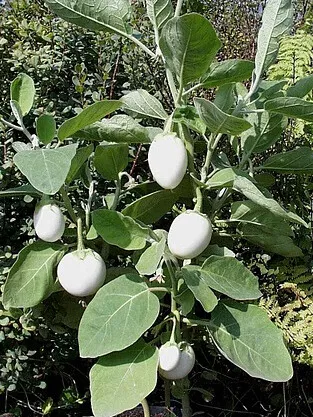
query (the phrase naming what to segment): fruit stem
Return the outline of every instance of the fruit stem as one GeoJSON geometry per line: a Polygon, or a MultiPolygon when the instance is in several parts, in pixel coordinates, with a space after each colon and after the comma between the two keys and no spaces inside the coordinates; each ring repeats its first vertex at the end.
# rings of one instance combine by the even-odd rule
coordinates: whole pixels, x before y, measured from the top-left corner
{"type": "Polygon", "coordinates": [[[150,417],[150,411],[148,403],[146,399],[143,399],[141,403],[142,407],[143,407],[144,417],[150,417]]]}
{"type": "Polygon", "coordinates": [[[82,224],[82,220],[79,216],[79,218],[77,218],[77,248],[79,253],[82,253],[85,249],[85,247],[83,241],[83,235],[82,224]]]}
{"type": "Polygon", "coordinates": [[[66,208],[73,222],[75,223],[77,222],[77,218],[73,208],[70,200],[65,189],[64,185],[63,185],[60,190],[60,193],[61,195],[66,208]]]}
{"type": "Polygon", "coordinates": [[[112,205],[110,209],[115,211],[118,205],[121,192],[121,173],[120,173],[118,178],[119,179],[115,181],[116,188],[114,198],[112,205]]]}

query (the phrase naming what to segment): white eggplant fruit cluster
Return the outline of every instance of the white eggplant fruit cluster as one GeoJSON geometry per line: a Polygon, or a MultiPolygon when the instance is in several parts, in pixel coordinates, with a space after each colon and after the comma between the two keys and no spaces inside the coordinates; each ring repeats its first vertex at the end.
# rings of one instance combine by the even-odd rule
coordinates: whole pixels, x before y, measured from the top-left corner
{"type": "Polygon", "coordinates": [[[76,250],[65,255],[61,260],[57,268],[57,275],[60,283],[65,290],[72,295],[82,297],[94,294],[104,283],[106,275],[106,266],[100,255],[96,252],[90,249],[85,249],[83,250],[76,250]]]}
{"type": "Polygon", "coordinates": [[[63,215],[59,207],[55,204],[51,203],[47,204],[41,205],[40,204],[36,207],[33,218],[35,231],[38,237],[44,241],[49,242],[54,242],[60,239],[64,233],[65,225],[65,220],[63,215]]]}
{"type": "Polygon", "coordinates": [[[165,189],[174,189],[180,184],[186,172],[188,160],[186,150],[183,141],[174,133],[165,134],[163,133],[157,135],[150,146],[148,154],[148,163],[152,174],[156,182],[165,189]]]}
{"type": "Polygon", "coordinates": [[[167,343],[161,346],[159,350],[159,371],[162,376],[167,379],[172,380],[177,380],[185,378],[189,374],[193,368],[195,364],[195,354],[193,349],[190,344],[184,342],[178,343],[180,344],[167,343]]]}
{"type": "Polygon", "coordinates": [[[212,236],[212,225],[208,217],[195,211],[186,211],[175,218],[170,227],[168,235],[168,246],[172,254],[178,258],[183,259],[191,259],[201,254],[209,244],[212,236]]]}

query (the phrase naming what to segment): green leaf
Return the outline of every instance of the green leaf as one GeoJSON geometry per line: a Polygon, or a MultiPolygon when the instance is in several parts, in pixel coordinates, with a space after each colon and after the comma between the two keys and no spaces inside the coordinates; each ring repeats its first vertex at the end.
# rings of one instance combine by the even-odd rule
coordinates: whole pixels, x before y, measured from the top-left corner
{"type": "Polygon", "coordinates": [[[66,183],[69,184],[75,179],[77,178],[82,167],[88,159],[91,154],[93,151],[93,146],[91,143],[90,145],[77,149],[76,153],[74,157],[71,162],[70,170],[69,171],[66,179],[66,183]]]}
{"type": "Polygon", "coordinates": [[[6,308],[25,308],[35,306],[50,295],[54,289],[55,275],[55,268],[62,257],[64,253],[64,246],[54,243],[49,243],[38,241],[27,246],[21,250],[16,261],[10,271],[4,287],[3,298],[3,303],[6,308]]]}
{"type": "Polygon", "coordinates": [[[18,168],[26,177],[32,186],[43,193],[48,195],[52,195],[59,191],[59,190],[64,183],[70,169],[71,162],[76,152],[77,144],[73,144],[54,149],[41,149],[19,152],[14,156],[13,160],[18,168]]]}
{"type": "Polygon", "coordinates": [[[185,87],[188,83],[197,79],[206,73],[221,44],[210,22],[198,13],[190,13],[179,17],[175,17],[169,20],[164,26],[162,30],[159,44],[167,66],[176,76],[181,87],[185,87]]]}
{"type": "Polygon", "coordinates": [[[105,179],[110,180],[117,180],[119,177],[119,173],[125,169],[128,164],[128,152],[129,152],[127,144],[119,143],[114,144],[112,143],[108,143],[104,144],[98,145],[95,152],[94,163],[96,169],[105,179]]]}
{"type": "Polygon", "coordinates": [[[304,146],[293,150],[282,153],[275,154],[267,159],[263,164],[262,169],[267,170],[274,171],[287,174],[306,174],[308,175],[313,174],[313,152],[311,148],[304,146]]]}
{"type": "Polygon", "coordinates": [[[265,103],[265,109],[270,112],[284,115],[288,117],[293,118],[300,119],[309,122],[313,122],[313,102],[309,102],[300,98],[294,97],[280,97],[282,98],[277,98],[270,100],[265,103]]]}
{"type": "Polygon", "coordinates": [[[121,107],[122,103],[117,100],[103,100],[95,103],[83,109],[79,114],[72,118],[66,121],[59,127],[58,132],[58,137],[61,141],[67,138],[72,137],[77,132],[86,127],[91,125],[121,107]]]}
{"type": "Polygon", "coordinates": [[[203,135],[206,131],[206,125],[200,118],[194,106],[187,105],[183,105],[183,106],[176,108],[173,115],[173,121],[178,123],[182,123],[189,127],[191,129],[203,135]]]}
{"type": "Polygon", "coordinates": [[[181,307],[181,313],[185,316],[187,316],[192,310],[194,306],[195,302],[195,298],[192,291],[188,288],[184,281],[182,279],[183,283],[183,284],[179,290],[178,294],[175,297],[175,299],[181,307]]]}
{"type": "Polygon", "coordinates": [[[42,195],[40,192],[30,185],[24,185],[14,188],[8,188],[10,189],[0,191],[0,197],[18,197],[28,195],[36,197],[41,197],[42,195]]]}
{"type": "Polygon", "coordinates": [[[152,242],[151,246],[150,246],[143,252],[138,261],[136,266],[137,271],[142,275],[151,275],[155,273],[157,269],[164,254],[166,241],[164,237],[158,242],[152,242]]]}
{"type": "Polygon", "coordinates": [[[266,197],[257,187],[251,180],[246,177],[240,176],[236,176],[234,181],[233,188],[244,195],[249,199],[255,203],[267,209],[274,214],[283,218],[287,220],[295,222],[303,225],[306,227],[308,227],[305,221],[298,216],[294,213],[285,211],[279,204],[279,203],[270,197],[266,197]]]}
{"type": "Polygon", "coordinates": [[[26,74],[21,73],[12,81],[10,88],[10,96],[11,100],[16,101],[19,105],[21,109],[23,117],[24,116],[29,113],[32,107],[34,101],[35,93],[35,87],[34,82],[32,78],[26,74]]]}
{"type": "Polygon", "coordinates": [[[101,4],[95,0],[91,0],[87,2],[83,0],[74,1],[72,0],[44,0],[50,9],[63,19],[69,22],[94,31],[115,32],[123,35],[131,33],[131,30],[128,23],[131,17],[131,5],[129,0],[117,0],[113,2],[110,0],[101,0],[101,4]]]}
{"type": "Polygon", "coordinates": [[[148,239],[149,241],[149,229],[141,226],[134,220],[130,217],[126,216],[121,213],[115,211],[104,209],[93,211],[92,219],[93,217],[93,225],[101,237],[108,243],[127,250],[135,250],[144,248],[148,239]]]}
{"type": "Polygon", "coordinates": [[[218,301],[213,291],[209,287],[206,281],[201,274],[197,267],[188,266],[181,269],[181,271],[185,282],[188,287],[192,292],[194,296],[201,304],[203,308],[207,312],[211,312],[217,305],[218,301]]]}
{"type": "Polygon", "coordinates": [[[280,233],[279,229],[274,229],[270,231],[265,227],[252,224],[244,224],[241,226],[239,226],[239,230],[243,238],[257,246],[258,246],[269,252],[273,252],[285,257],[299,257],[304,256],[300,248],[296,246],[290,237],[280,233]]]}
{"type": "Polygon", "coordinates": [[[237,300],[246,300],[257,299],[262,295],[259,289],[257,277],[251,272],[239,261],[233,257],[224,257],[212,255],[204,262],[201,268],[197,267],[203,279],[209,287],[230,297],[237,300]]]}
{"type": "Polygon", "coordinates": [[[139,89],[129,93],[121,98],[121,102],[123,103],[123,108],[130,111],[134,112],[143,117],[150,117],[158,119],[165,120],[168,116],[163,107],[161,102],[156,98],[143,89],[139,89]]]}
{"type": "Polygon", "coordinates": [[[37,119],[36,124],[36,131],[37,135],[42,143],[47,144],[51,142],[54,138],[56,133],[56,123],[53,116],[47,114],[43,114],[37,119]]]}
{"type": "Polygon", "coordinates": [[[246,60],[231,59],[220,62],[213,63],[208,74],[203,76],[201,81],[203,86],[207,88],[215,87],[230,83],[236,82],[240,82],[250,78],[254,67],[254,62],[246,60]]]}
{"type": "Polygon", "coordinates": [[[111,417],[135,407],[154,390],[157,382],[158,352],[156,348],[140,340],[137,343],[121,352],[115,352],[99,359],[97,363],[93,366],[90,373],[91,399],[93,414],[96,417],[111,417]]]}
{"type": "Polygon", "coordinates": [[[121,143],[151,143],[150,134],[149,129],[142,126],[130,116],[124,115],[116,115],[109,119],[105,119],[101,122],[98,122],[76,132],[73,136],[77,138],[94,141],[103,141],[121,143]]]}
{"type": "Polygon", "coordinates": [[[132,203],[122,210],[122,213],[146,224],[150,224],[154,223],[164,216],[168,212],[169,212],[178,198],[178,195],[170,190],[160,190],[142,197],[132,203]]]}
{"type": "Polygon", "coordinates": [[[171,0],[147,0],[146,3],[147,13],[148,17],[153,25],[155,29],[161,30],[164,25],[169,19],[173,17],[174,11],[173,6],[171,0]]]}
{"type": "Polygon", "coordinates": [[[18,102],[14,100],[10,100],[10,106],[13,114],[17,121],[20,126],[23,126],[23,117],[22,110],[18,102]]]}
{"type": "Polygon", "coordinates": [[[208,188],[217,188],[232,187],[235,179],[238,174],[237,175],[237,170],[236,170],[232,168],[223,168],[225,169],[220,169],[214,174],[212,176],[206,183],[208,188]]]}
{"type": "Polygon", "coordinates": [[[248,115],[247,120],[251,123],[252,127],[243,133],[241,137],[241,142],[243,146],[245,152],[249,155],[256,153],[264,152],[278,140],[281,138],[282,133],[285,129],[289,120],[283,116],[279,115],[271,115],[265,111],[264,113],[252,113],[248,115]]]}
{"type": "Polygon", "coordinates": [[[280,382],[287,381],[293,376],[292,362],[283,340],[283,334],[270,320],[265,311],[254,305],[236,303],[236,302],[227,301],[225,302],[220,302],[212,313],[212,320],[209,326],[210,332],[220,352],[229,360],[252,376],[275,382],[280,382]]]}
{"type": "Polygon", "coordinates": [[[216,93],[214,101],[214,105],[218,107],[221,110],[225,112],[230,112],[231,109],[235,103],[235,85],[236,84],[233,83],[229,84],[224,84],[218,88],[217,92],[216,93]]]}
{"type": "Polygon", "coordinates": [[[249,224],[262,227],[264,231],[269,233],[273,233],[286,236],[293,236],[293,232],[291,228],[287,222],[281,217],[275,215],[271,212],[265,208],[251,201],[248,200],[244,201],[237,201],[232,203],[231,210],[231,215],[230,219],[242,223],[249,224]]]}
{"type": "Polygon", "coordinates": [[[292,29],[293,21],[293,11],[292,0],[269,0],[267,3],[263,13],[262,21],[262,25],[258,35],[257,47],[257,51],[255,59],[255,73],[256,79],[260,80],[263,73],[276,59],[279,48],[279,40],[292,29]]]}
{"type": "Polygon", "coordinates": [[[303,98],[313,90],[313,74],[308,76],[307,76],[299,80],[292,86],[287,89],[286,94],[286,95],[290,97],[294,97],[303,98]]]}
{"type": "Polygon", "coordinates": [[[138,275],[133,275],[127,274],[117,278],[103,286],[96,294],[87,307],[80,323],[78,336],[80,353],[80,357],[95,357],[122,350],[131,345],[139,339],[146,330],[150,328],[158,316],[159,312],[159,301],[156,295],[151,292],[147,286],[138,275]]]}
{"type": "Polygon", "coordinates": [[[236,117],[228,114],[219,109],[215,104],[205,99],[199,98],[194,99],[195,106],[201,119],[204,121],[208,128],[212,133],[225,133],[236,136],[240,134],[251,127],[251,124],[247,121],[241,118],[236,117]]]}

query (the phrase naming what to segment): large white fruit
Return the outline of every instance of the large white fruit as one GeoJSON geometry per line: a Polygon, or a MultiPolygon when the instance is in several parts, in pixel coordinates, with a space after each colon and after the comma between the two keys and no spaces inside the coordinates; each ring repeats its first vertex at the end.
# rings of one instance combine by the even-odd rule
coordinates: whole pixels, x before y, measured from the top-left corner
{"type": "Polygon", "coordinates": [[[149,167],[156,182],[162,187],[166,189],[173,189],[179,185],[183,178],[186,172],[188,162],[187,153],[183,142],[175,133],[165,134],[162,133],[156,136],[150,146],[148,154],[148,161],[149,167]]]}
{"type": "Polygon", "coordinates": [[[183,342],[179,344],[181,352],[179,361],[175,368],[171,370],[167,371],[159,369],[160,374],[165,378],[171,380],[177,380],[181,379],[185,377],[190,373],[193,368],[195,364],[195,354],[193,348],[188,343],[183,342]]]}
{"type": "Polygon", "coordinates": [[[194,211],[186,211],[175,218],[170,227],[168,235],[168,246],[173,255],[182,259],[190,259],[200,255],[210,242],[212,235],[212,225],[210,221],[206,216],[194,211]]]}
{"type": "Polygon", "coordinates": [[[36,233],[39,238],[47,242],[54,242],[60,239],[64,233],[65,225],[65,220],[63,215],[59,207],[55,204],[47,204],[43,205],[38,205],[35,210],[33,218],[35,230],[36,233]]]}
{"type": "Polygon", "coordinates": [[[163,371],[170,371],[174,369],[178,364],[181,356],[181,352],[177,344],[165,343],[167,344],[162,345],[159,350],[159,369],[163,371]]]}
{"type": "Polygon", "coordinates": [[[61,260],[57,268],[57,275],[60,283],[65,290],[72,295],[81,297],[94,294],[104,283],[106,274],[106,267],[104,262],[100,255],[94,251],[89,249],[79,250],[66,254],[61,260]]]}

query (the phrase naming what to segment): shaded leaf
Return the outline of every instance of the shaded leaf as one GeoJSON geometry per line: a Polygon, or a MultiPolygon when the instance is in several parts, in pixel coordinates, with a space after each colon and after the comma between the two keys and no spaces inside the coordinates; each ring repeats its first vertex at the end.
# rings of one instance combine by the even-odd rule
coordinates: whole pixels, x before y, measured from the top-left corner
{"type": "Polygon", "coordinates": [[[293,118],[304,120],[308,122],[313,122],[313,102],[309,102],[300,98],[294,97],[280,97],[282,98],[277,98],[270,100],[265,103],[265,109],[270,112],[275,113],[282,114],[288,117],[293,118]]]}
{"type": "Polygon", "coordinates": [[[16,101],[20,107],[22,115],[24,116],[29,113],[32,107],[35,95],[35,87],[33,79],[25,73],[21,73],[12,81],[10,88],[10,96],[11,100],[16,101]]]}
{"type": "Polygon", "coordinates": [[[36,124],[36,131],[37,135],[42,143],[47,144],[51,142],[54,138],[56,133],[56,123],[53,116],[48,114],[43,114],[37,119],[36,124]]]}
{"type": "Polygon", "coordinates": [[[263,164],[262,169],[274,171],[287,174],[306,174],[308,175],[313,174],[313,152],[311,148],[303,146],[293,150],[281,153],[276,154],[268,158],[263,164]]]}
{"type": "Polygon", "coordinates": [[[243,81],[250,78],[254,67],[254,62],[246,60],[235,59],[231,59],[220,62],[213,63],[208,74],[203,76],[201,81],[204,87],[209,88],[215,87],[230,83],[243,81]]]}
{"type": "Polygon", "coordinates": [[[155,273],[157,269],[164,254],[166,241],[164,237],[158,242],[152,242],[151,246],[150,246],[143,252],[138,261],[136,266],[137,271],[142,275],[151,275],[155,273]]]}
{"type": "Polygon", "coordinates": [[[147,13],[148,17],[155,28],[161,30],[165,23],[174,15],[174,11],[173,6],[171,0],[147,0],[146,3],[147,13]]]}
{"type": "Polygon", "coordinates": [[[119,173],[125,169],[128,164],[128,144],[119,143],[115,144],[111,143],[104,144],[98,145],[95,152],[94,163],[96,169],[105,179],[110,180],[117,180],[119,177],[119,173]]]}
{"type": "Polygon", "coordinates": [[[66,183],[70,183],[75,179],[77,178],[82,167],[88,159],[91,154],[93,151],[93,146],[91,143],[90,145],[77,149],[76,153],[73,159],[72,158],[70,169],[66,179],[66,183]]]}

